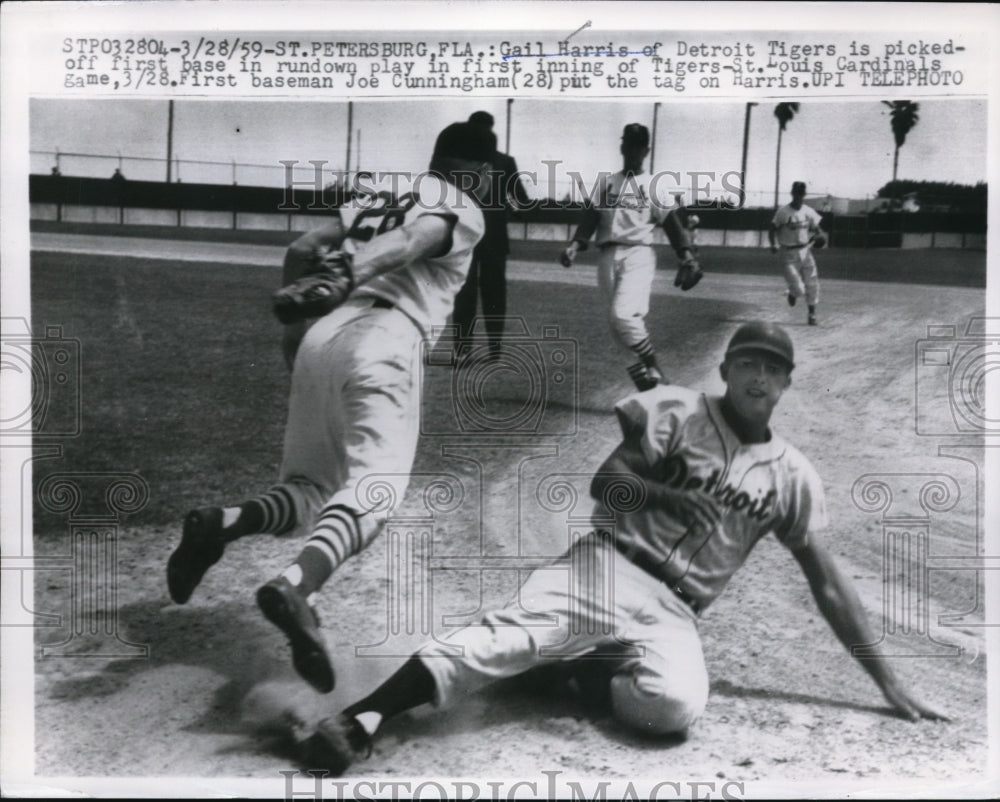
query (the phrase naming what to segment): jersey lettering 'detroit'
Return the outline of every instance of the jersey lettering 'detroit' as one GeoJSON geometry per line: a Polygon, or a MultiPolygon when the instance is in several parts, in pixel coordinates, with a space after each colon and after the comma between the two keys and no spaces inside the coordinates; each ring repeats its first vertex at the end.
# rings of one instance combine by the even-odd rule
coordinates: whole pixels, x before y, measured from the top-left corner
{"type": "MultiPolygon", "coordinates": [[[[725,421],[720,406],[720,399],[675,386],[661,385],[652,390],[627,397],[615,407],[626,440],[636,444],[651,472],[646,478],[691,492],[700,491],[712,495],[722,508],[722,522],[712,532],[698,526],[686,526],[665,509],[654,507],[616,515],[615,537],[626,550],[641,554],[647,564],[655,564],[660,578],[672,585],[679,584],[704,607],[717,597],[754,546],[767,532],[774,532],[781,543],[793,550],[805,544],[809,533],[827,526],[823,486],[814,468],[800,451],[774,432],[766,443],[743,444],[725,421]]],[[[608,512],[599,503],[595,513],[606,518],[608,512]]]]}

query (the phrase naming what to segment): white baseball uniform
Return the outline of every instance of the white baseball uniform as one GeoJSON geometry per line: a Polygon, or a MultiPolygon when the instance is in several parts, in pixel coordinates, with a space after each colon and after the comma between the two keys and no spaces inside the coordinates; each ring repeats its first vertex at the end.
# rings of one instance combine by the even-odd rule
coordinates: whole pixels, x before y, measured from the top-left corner
{"type": "Polygon", "coordinates": [[[436,680],[436,702],[443,705],[492,680],[518,674],[547,659],[569,659],[611,645],[624,656],[611,681],[612,703],[617,717],[651,734],[684,730],[702,713],[708,697],[708,681],[696,618],[722,591],[732,574],[742,565],[753,546],[769,531],[791,550],[806,545],[810,533],[827,525],[823,487],[814,469],[800,452],[774,433],[767,443],[743,444],[724,420],[719,399],[670,385],[661,385],[622,400],[616,408],[627,442],[636,443],[650,468],[650,476],[675,488],[699,489],[712,495],[723,508],[722,523],[712,532],[685,526],[663,509],[612,512],[597,503],[593,519],[594,531],[576,542],[553,566],[534,571],[508,606],[423,648],[418,654],[436,680]],[[448,656],[456,645],[463,647],[462,656],[448,656]]]}
{"type": "Polygon", "coordinates": [[[474,200],[451,184],[431,174],[420,174],[409,184],[402,182],[397,196],[388,191],[360,198],[338,210],[346,233],[341,250],[360,253],[367,241],[427,214],[444,217],[452,223],[450,247],[442,256],[417,260],[381,275],[358,287],[341,307],[314,322],[301,342],[294,363],[280,481],[294,497],[298,526],[308,531],[322,507],[341,504],[356,513],[363,547],[370,540],[387,512],[385,490],[400,502],[408,484],[419,432],[420,390],[418,364],[422,344],[443,327],[468,272],[474,247],[485,232],[482,214],[474,200]],[[383,475],[381,484],[366,489],[361,481],[372,474],[383,475]]]}
{"type": "Polygon", "coordinates": [[[819,298],[818,272],[810,241],[813,236],[820,231],[821,215],[805,203],[798,210],[789,204],[778,209],[773,219],[777,242],[780,249],[784,274],[790,295],[797,298],[805,295],[808,305],[815,305],[819,298]]]}
{"type": "Polygon", "coordinates": [[[646,173],[630,174],[621,171],[610,176],[603,175],[598,186],[596,207],[599,217],[595,240],[600,250],[598,261],[598,284],[608,307],[610,326],[616,341],[628,351],[649,337],[644,320],[649,310],[650,292],[656,266],[656,257],[652,247],[655,229],[662,225],[671,209],[678,205],[677,201],[655,177],[646,173]]]}

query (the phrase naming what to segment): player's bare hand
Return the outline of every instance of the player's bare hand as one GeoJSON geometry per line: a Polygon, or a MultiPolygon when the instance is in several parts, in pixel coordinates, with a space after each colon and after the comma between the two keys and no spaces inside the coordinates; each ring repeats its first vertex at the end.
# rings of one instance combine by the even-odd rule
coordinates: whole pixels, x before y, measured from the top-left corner
{"type": "Polygon", "coordinates": [[[572,266],[579,248],[577,243],[573,242],[561,252],[559,260],[564,268],[568,268],[572,266]]]}
{"type": "Polygon", "coordinates": [[[951,720],[948,716],[933,709],[916,700],[896,685],[894,684],[882,689],[886,698],[895,709],[899,715],[911,721],[916,721],[923,719],[947,722],[951,720]]]}

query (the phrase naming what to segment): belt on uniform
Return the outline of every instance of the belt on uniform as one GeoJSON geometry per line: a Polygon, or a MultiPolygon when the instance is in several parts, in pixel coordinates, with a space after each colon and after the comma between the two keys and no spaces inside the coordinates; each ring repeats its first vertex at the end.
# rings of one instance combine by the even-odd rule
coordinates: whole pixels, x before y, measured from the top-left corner
{"type": "Polygon", "coordinates": [[[372,305],[373,308],[386,309],[394,309],[396,304],[384,298],[378,297],[373,300],[372,305]]]}
{"type": "Polygon", "coordinates": [[[682,601],[697,615],[701,610],[701,603],[686,592],[676,581],[664,579],[660,570],[662,563],[658,563],[643,552],[638,551],[616,539],[614,543],[616,550],[632,563],[669,587],[678,598],[682,601]]]}

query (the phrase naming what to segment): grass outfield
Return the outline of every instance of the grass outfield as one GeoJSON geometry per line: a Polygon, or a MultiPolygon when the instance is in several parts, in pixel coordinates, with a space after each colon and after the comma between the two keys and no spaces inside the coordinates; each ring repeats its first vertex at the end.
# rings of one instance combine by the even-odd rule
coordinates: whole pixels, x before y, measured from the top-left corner
{"type": "MultiPolygon", "coordinates": [[[[276,277],[274,268],[118,257],[38,253],[32,259],[32,301],[35,329],[61,325],[64,336],[81,341],[82,434],[64,441],[64,459],[37,468],[35,485],[51,471],[137,472],[151,485],[149,505],[135,517],[137,523],[171,524],[191,506],[213,499],[233,499],[265,489],[278,473],[290,378],[279,354],[280,327],[272,317],[267,303],[276,277]]],[[[522,313],[529,332],[536,335],[544,326],[558,326],[559,337],[577,345],[582,394],[552,397],[561,415],[572,404],[606,417],[611,401],[629,391],[620,356],[609,343],[598,299],[592,287],[561,284],[510,282],[509,307],[522,313]]],[[[676,295],[655,300],[648,322],[655,330],[696,332],[704,349],[721,342],[742,305],[736,302],[676,295]]],[[[424,432],[454,432],[451,369],[430,368],[425,383],[424,432]]],[[[530,388],[513,380],[499,392],[497,415],[516,414],[530,388]]]]}
{"type": "MultiPolygon", "coordinates": [[[[241,498],[262,488],[278,473],[289,377],[278,353],[280,327],[271,318],[267,302],[275,280],[275,268],[119,257],[36,253],[32,263],[32,300],[35,330],[61,325],[64,336],[81,341],[82,434],[64,441],[64,459],[37,465],[36,482],[52,471],[137,471],[151,486],[150,502],[137,520],[155,524],[173,523],[189,506],[211,499],[241,498]]],[[[577,397],[549,399],[563,408],[574,403],[584,425],[590,412],[602,422],[613,400],[630,389],[623,377],[621,358],[609,344],[601,307],[593,287],[537,282],[510,282],[510,310],[524,315],[529,331],[537,335],[543,325],[558,327],[559,336],[577,343],[581,386],[577,397]]],[[[688,343],[670,350],[669,371],[680,382],[700,374],[698,361],[718,346],[754,300],[738,293],[670,293],[654,298],[648,322],[664,344],[688,343]]],[[[872,278],[893,259],[913,256],[914,270],[942,273],[944,266],[960,265],[969,270],[983,255],[965,252],[858,252],[852,268],[872,278]]],[[[450,369],[429,370],[424,409],[424,432],[448,431],[453,395],[450,369]]],[[[731,249],[703,254],[710,271],[749,267],[745,255],[771,276],[775,296],[781,284],[769,253],[731,249]]],[[[494,398],[516,414],[528,389],[513,382],[494,398]]],[[[834,250],[823,254],[821,271],[828,275],[836,262],[834,250]]]]}

